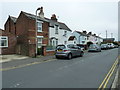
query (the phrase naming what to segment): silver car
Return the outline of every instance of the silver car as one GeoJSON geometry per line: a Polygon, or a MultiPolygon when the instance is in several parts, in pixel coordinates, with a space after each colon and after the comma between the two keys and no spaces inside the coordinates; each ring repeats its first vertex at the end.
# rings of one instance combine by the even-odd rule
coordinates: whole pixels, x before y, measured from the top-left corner
{"type": "Polygon", "coordinates": [[[101,47],[99,45],[95,44],[91,44],[88,49],[88,52],[93,51],[97,51],[101,52],[101,47]]]}
{"type": "Polygon", "coordinates": [[[55,54],[56,58],[64,57],[68,57],[66,58],[70,59],[75,56],[81,56],[81,58],[84,54],[83,49],[82,51],[80,47],[73,44],[69,44],[67,45],[58,45],[56,48],[56,53],[55,54]]]}

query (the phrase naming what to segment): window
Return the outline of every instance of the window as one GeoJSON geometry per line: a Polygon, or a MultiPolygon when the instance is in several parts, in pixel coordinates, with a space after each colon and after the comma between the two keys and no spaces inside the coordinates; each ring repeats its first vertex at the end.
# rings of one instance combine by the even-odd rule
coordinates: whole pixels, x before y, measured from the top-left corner
{"type": "Polygon", "coordinates": [[[55,25],[55,34],[58,34],[58,25],[55,25]]]}
{"type": "Polygon", "coordinates": [[[64,41],[64,44],[67,44],[67,41],[64,41]]]}
{"type": "Polygon", "coordinates": [[[64,31],[64,36],[68,35],[67,34],[67,31],[64,31]]]}
{"type": "Polygon", "coordinates": [[[37,30],[38,32],[42,32],[42,22],[38,21],[37,22],[37,30]]]}
{"type": "Polygon", "coordinates": [[[56,39],[56,47],[58,44],[58,39],[56,39]]]}
{"type": "Polygon", "coordinates": [[[0,36],[0,47],[8,47],[8,37],[6,36],[0,36]]]}
{"type": "Polygon", "coordinates": [[[42,44],[42,38],[40,38],[36,39],[38,40],[38,48],[41,48],[42,44]]]}
{"type": "Polygon", "coordinates": [[[82,41],[83,45],[85,42],[86,41],[82,41]]]}

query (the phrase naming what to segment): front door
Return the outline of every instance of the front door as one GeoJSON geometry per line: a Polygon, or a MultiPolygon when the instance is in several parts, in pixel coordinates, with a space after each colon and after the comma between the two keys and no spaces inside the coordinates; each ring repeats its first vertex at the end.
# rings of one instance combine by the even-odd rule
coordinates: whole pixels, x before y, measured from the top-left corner
{"type": "Polygon", "coordinates": [[[37,53],[38,55],[42,55],[42,38],[38,38],[37,41],[38,41],[37,46],[37,53]]]}

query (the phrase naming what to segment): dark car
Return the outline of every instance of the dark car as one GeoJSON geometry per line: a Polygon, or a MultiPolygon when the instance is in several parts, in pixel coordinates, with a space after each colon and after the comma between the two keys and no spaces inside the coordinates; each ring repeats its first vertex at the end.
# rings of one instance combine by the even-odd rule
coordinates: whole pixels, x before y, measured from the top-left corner
{"type": "Polygon", "coordinates": [[[80,47],[73,44],[69,44],[67,45],[57,45],[56,49],[56,53],[55,54],[56,58],[67,57],[69,59],[70,59],[75,56],[83,56],[84,54],[83,49],[82,51],[80,47]]]}
{"type": "Polygon", "coordinates": [[[101,52],[101,47],[99,45],[95,44],[91,44],[88,49],[88,52],[95,51],[97,51],[101,52]]]}
{"type": "Polygon", "coordinates": [[[102,50],[106,50],[110,48],[109,47],[107,44],[101,44],[101,48],[102,50]]]}

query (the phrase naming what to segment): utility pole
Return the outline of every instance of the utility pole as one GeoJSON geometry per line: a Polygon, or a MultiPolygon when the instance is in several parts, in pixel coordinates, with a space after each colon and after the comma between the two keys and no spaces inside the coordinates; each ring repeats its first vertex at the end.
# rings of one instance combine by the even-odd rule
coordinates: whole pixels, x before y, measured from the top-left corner
{"type": "Polygon", "coordinates": [[[111,33],[111,38],[113,38],[113,33],[111,33]]]}
{"type": "Polygon", "coordinates": [[[107,29],[106,31],[106,40],[107,38],[107,29]]]}

